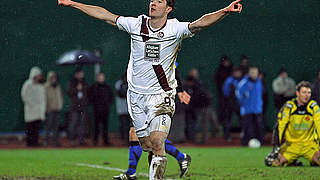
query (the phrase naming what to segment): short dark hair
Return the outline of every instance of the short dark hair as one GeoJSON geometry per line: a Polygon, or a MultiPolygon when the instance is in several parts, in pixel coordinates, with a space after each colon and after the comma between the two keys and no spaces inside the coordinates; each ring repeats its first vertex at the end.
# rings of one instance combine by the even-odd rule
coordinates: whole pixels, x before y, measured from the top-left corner
{"type": "Polygon", "coordinates": [[[173,9],[176,3],[176,0],[166,0],[168,6],[172,7],[173,9]]]}
{"type": "Polygon", "coordinates": [[[300,90],[302,87],[309,88],[311,89],[312,87],[310,82],[306,81],[301,81],[296,87],[296,91],[300,91],[300,90]]]}
{"type": "Polygon", "coordinates": [[[75,74],[81,72],[83,72],[82,67],[77,67],[74,72],[75,74]]]}
{"type": "Polygon", "coordinates": [[[282,67],[279,72],[279,74],[284,73],[284,72],[287,73],[286,69],[282,67]]]}

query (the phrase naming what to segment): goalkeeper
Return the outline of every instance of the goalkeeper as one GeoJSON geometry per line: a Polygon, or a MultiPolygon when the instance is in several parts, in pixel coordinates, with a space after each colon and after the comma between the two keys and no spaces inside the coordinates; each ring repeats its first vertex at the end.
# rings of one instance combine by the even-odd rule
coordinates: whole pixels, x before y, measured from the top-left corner
{"type": "Polygon", "coordinates": [[[320,127],[320,109],[318,104],[314,100],[310,100],[311,94],[311,83],[303,81],[296,86],[296,98],[286,102],[278,114],[278,121],[273,133],[273,149],[271,153],[269,153],[265,159],[265,164],[268,166],[274,166],[303,165],[298,160],[299,156],[309,160],[310,164],[313,166],[319,166],[320,164],[319,137],[320,127]]]}

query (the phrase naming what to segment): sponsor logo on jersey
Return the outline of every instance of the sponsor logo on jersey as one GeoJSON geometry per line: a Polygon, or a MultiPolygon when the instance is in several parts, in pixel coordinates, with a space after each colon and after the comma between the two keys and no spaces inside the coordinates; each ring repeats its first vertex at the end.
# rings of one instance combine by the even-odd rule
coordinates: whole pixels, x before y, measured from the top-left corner
{"type": "Polygon", "coordinates": [[[146,44],[145,47],[145,59],[149,61],[155,61],[160,60],[160,44],[146,44]]]}
{"type": "Polygon", "coordinates": [[[297,130],[308,130],[309,128],[309,124],[307,123],[300,123],[302,124],[298,123],[300,124],[295,123],[293,126],[294,129],[297,130]]]}

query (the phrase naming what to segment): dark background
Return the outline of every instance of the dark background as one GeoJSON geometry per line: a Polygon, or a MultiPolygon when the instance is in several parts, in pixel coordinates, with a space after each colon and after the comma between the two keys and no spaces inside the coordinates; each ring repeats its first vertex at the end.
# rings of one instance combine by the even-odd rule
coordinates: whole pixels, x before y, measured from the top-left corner
{"type": "MultiPolygon", "coordinates": [[[[74,49],[85,49],[92,50],[97,47],[102,48],[104,63],[101,70],[107,74],[108,83],[113,86],[125,70],[128,61],[130,44],[129,37],[125,32],[119,32],[116,28],[94,19],[74,9],[58,7],[56,0],[16,0],[1,2],[0,9],[1,38],[0,65],[0,95],[0,132],[10,132],[24,129],[23,116],[23,106],[20,93],[23,82],[28,78],[30,67],[37,66],[43,69],[45,75],[50,70],[58,71],[64,91],[75,67],[59,67],[55,65],[55,60],[64,52],[74,49]]],[[[280,68],[285,67],[291,76],[298,82],[302,80],[313,80],[320,63],[320,0],[290,0],[272,1],[268,0],[250,1],[243,0],[243,13],[230,15],[214,26],[204,30],[192,38],[183,41],[183,46],[178,58],[180,70],[184,78],[192,67],[200,68],[200,79],[209,86],[212,92],[216,94],[215,86],[212,82],[213,75],[218,65],[220,56],[225,53],[230,56],[234,64],[238,65],[240,56],[244,52],[249,58],[249,64],[258,66],[267,73],[267,82],[270,94],[270,100],[268,125],[269,129],[273,124],[273,105],[271,85],[272,79],[276,77],[280,68]]],[[[209,12],[215,11],[228,5],[232,1],[204,0],[200,1],[182,0],[177,0],[175,11],[172,15],[181,21],[192,21],[209,12]]],[[[80,2],[102,6],[116,14],[127,16],[135,16],[148,13],[148,1],[144,0],[90,0],[80,2]]],[[[114,106],[112,106],[112,113],[110,117],[110,131],[115,132],[118,128],[118,122],[114,106]]],[[[87,82],[93,82],[93,67],[88,65],[85,69],[87,82]]],[[[68,99],[65,95],[64,113],[68,108],[68,99]]]]}

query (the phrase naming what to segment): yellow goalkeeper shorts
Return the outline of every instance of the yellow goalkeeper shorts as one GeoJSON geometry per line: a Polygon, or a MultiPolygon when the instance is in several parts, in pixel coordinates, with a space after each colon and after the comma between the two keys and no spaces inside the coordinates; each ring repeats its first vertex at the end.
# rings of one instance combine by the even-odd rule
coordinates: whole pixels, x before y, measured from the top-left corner
{"type": "Polygon", "coordinates": [[[281,146],[280,151],[281,154],[288,160],[288,164],[292,163],[295,160],[301,157],[302,157],[309,160],[311,162],[314,155],[318,150],[319,152],[319,144],[313,141],[309,141],[311,142],[292,143],[285,143],[281,146]]]}

